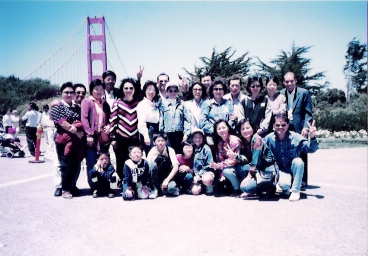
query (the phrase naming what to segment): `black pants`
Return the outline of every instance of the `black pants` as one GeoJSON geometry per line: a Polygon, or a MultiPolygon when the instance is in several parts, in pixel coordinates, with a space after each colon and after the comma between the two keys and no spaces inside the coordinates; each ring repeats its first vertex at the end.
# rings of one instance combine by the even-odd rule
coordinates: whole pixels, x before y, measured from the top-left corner
{"type": "Polygon", "coordinates": [[[66,191],[70,191],[73,185],[75,176],[78,171],[80,167],[80,161],[78,161],[78,157],[77,154],[73,154],[70,156],[65,156],[64,153],[65,145],[60,144],[56,142],[55,141],[57,155],[59,160],[61,175],[61,182],[62,190],[66,191]]]}
{"type": "Polygon", "coordinates": [[[182,152],[182,148],[181,144],[184,135],[182,131],[177,131],[175,132],[168,132],[167,134],[169,142],[169,146],[173,148],[176,154],[181,154],[182,152]]]}
{"type": "Polygon", "coordinates": [[[37,137],[37,127],[31,127],[27,126],[25,131],[26,133],[26,135],[27,143],[30,154],[34,156],[35,154],[35,149],[37,137]]]}
{"type": "Polygon", "coordinates": [[[120,179],[123,180],[124,176],[123,171],[125,161],[129,159],[129,153],[128,148],[132,146],[139,146],[141,145],[139,140],[137,136],[137,138],[126,138],[118,135],[116,138],[117,144],[116,150],[114,147],[114,150],[116,158],[116,172],[120,179]]]}

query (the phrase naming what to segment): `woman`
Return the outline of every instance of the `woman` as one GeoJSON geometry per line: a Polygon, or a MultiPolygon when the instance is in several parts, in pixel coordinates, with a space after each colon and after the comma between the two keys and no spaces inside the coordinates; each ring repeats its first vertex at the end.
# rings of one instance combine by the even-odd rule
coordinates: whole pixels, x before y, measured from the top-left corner
{"type": "Polygon", "coordinates": [[[80,108],[73,103],[74,93],[73,85],[70,81],[62,85],[60,90],[62,94],[61,104],[53,106],[51,113],[57,132],[55,140],[56,150],[58,156],[61,174],[61,179],[62,197],[66,199],[72,199],[73,197],[70,191],[73,185],[75,175],[79,169],[81,161],[84,157],[85,152],[82,141],[84,135],[84,131],[80,116],[80,108]]]}
{"type": "Polygon", "coordinates": [[[147,80],[143,87],[144,98],[137,106],[138,130],[141,138],[140,139],[143,145],[146,156],[149,151],[153,146],[153,134],[158,132],[159,128],[159,106],[161,102],[158,88],[156,83],[150,80],[147,80]]]}
{"type": "Polygon", "coordinates": [[[230,181],[232,185],[234,190],[231,196],[239,196],[240,192],[240,179],[237,173],[238,165],[236,158],[228,154],[228,150],[234,153],[239,153],[241,146],[242,146],[241,141],[237,136],[230,134],[232,129],[228,123],[224,119],[220,119],[214,123],[214,141],[215,149],[216,163],[212,162],[210,165],[210,168],[220,170],[221,176],[220,181],[222,181],[226,178],[230,181]]]}
{"type": "Polygon", "coordinates": [[[13,110],[12,112],[11,119],[13,129],[15,129],[16,133],[16,135],[19,134],[19,118],[17,110],[13,110]]]}
{"type": "Polygon", "coordinates": [[[185,101],[184,104],[188,111],[191,117],[191,131],[196,130],[194,129],[199,129],[199,124],[201,108],[204,102],[207,97],[206,91],[206,87],[202,84],[200,82],[197,82],[193,83],[188,92],[188,96],[185,101]]]}
{"type": "Polygon", "coordinates": [[[224,94],[227,90],[227,88],[224,82],[220,80],[216,80],[209,88],[209,93],[210,99],[205,101],[202,106],[200,117],[199,128],[205,132],[207,143],[211,146],[213,145],[214,123],[219,120],[222,119],[228,122],[229,126],[233,128],[235,124],[234,121],[234,116],[231,114],[235,111],[233,105],[230,101],[223,98],[224,94]]]}
{"type": "Polygon", "coordinates": [[[104,95],[105,85],[100,79],[96,79],[91,82],[89,86],[90,97],[84,99],[81,104],[81,118],[85,133],[86,133],[87,137],[86,163],[87,167],[87,174],[89,186],[92,188],[93,184],[91,177],[88,174],[92,169],[96,162],[97,156],[99,151],[108,152],[109,146],[108,136],[109,132],[109,126],[108,124],[110,116],[110,108],[108,104],[102,97],[104,95]]]}
{"type": "Polygon", "coordinates": [[[124,163],[129,157],[129,153],[128,148],[132,146],[140,145],[138,130],[137,107],[140,100],[140,89],[133,78],[124,78],[122,81],[120,86],[118,100],[115,100],[112,106],[112,111],[110,119],[110,129],[113,139],[111,144],[112,144],[116,157],[116,171],[120,179],[123,180],[123,173],[124,163]]]}
{"type": "Polygon", "coordinates": [[[251,76],[253,77],[249,77],[246,89],[251,94],[250,98],[249,96],[244,99],[241,104],[242,106],[241,111],[246,120],[247,118],[255,124],[257,134],[264,136],[269,133],[268,132],[269,125],[272,113],[271,105],[266,97],[260,94],[263,88],[263,83],[261,77],[255,76],[251,76]]]}
{"type": "Polygon", "coordinates": [[[277,77],[272,75],[271,75],[266,78],[266,83],[267,93],[266,97],[271,105],[272,113],[268,131],[272,131],[274,122],[274,116],[277,114],[284,114],[286,111],[286,99],[284,95],[279,93],[277,89],[278,85],[279,82],[277,77]]]}
{"type": "Polygon", "coordinates": [[[3,119],[3,125],[5,129],[5,133],[9,133],[9,129],[12,128],[11,112],[11,109],[8,109],[5,115],[4,114],[2,121],[3,119]]]}

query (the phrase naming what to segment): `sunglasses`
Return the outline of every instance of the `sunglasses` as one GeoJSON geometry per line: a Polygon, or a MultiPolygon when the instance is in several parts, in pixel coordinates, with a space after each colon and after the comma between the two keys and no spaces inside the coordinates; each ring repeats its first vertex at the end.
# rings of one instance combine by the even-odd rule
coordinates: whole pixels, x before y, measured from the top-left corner
{"type": "Polygon", "coordinates": [[[255,88],[257,87],[258,88],[262,87],[260,86],[262,85],[251,85],[250,87],[254,89],[255,88]]]}
{"type": "Polygon", "coordinates": [[[221,91],[225,89],[222,88],[213,88],[213,91],[221,91]]]}
{"type": "Polygon", "coordinates": [[[67,94],[68,95],[72,95],[76,93],[73,91],[65,91],[63,93],[67,94]]]}
{"type": "Polygon", "coordinates": [[[279,127],[284,127],[288,124],[275,124],[276,127],[281,128],[279,127]]]}
{"type": "Polygon", "coordinates": [[[133,90],[135,88],[133,87],[125,87],[122,89],[127,90],[133,90]]]}
{"type": "Polygon", "coordinates": [[[86,95],[86,92],[76,92],[77,95],[86,95]]]}
{"type": "Polygon", "coordinates": [[[177,90],[168,90],[168,92],[173,93],[177,93],[179,91],[177,90]]]}

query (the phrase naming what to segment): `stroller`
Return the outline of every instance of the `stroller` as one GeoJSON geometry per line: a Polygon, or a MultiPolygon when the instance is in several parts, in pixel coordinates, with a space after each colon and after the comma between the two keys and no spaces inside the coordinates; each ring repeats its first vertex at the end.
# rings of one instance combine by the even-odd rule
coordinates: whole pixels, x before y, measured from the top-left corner
{"type": "Polygon", "coordinates": [[[24,147],[19,148],[20,142],[21,141],[17,138],[14,138],[13,135],[5,133],[4,133],[0,135],[0,151],[1,157],[5,157],[12,158],[17,154],[19,157],[23,157],[25,156],[25,152],[23,151],[24,147]]]}

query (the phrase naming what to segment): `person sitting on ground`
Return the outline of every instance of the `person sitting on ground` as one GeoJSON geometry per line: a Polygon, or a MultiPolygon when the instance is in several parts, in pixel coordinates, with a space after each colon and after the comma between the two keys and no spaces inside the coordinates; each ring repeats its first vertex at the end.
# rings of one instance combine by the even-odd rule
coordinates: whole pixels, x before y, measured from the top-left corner
{"type": "Polygon", "coordinates": [[[155,146],[150,150],[147,157],[147,161],[150,167],[150,173],[152,185],[151,189],[150,198],[156,198],[159,191],[161,195],[162,194],[168,194],[176,196],[180,195],[179,194],[179,190],[176,186],[174,179],[178,171],[179,162],[178,162],[175,151],[170,147],[166,145],[168,139],[166,133],[157,133],[159,134],[154,134],[153,138],[155,146]]]}
{"type": "Polygon", "coordinates": [[[275,121],[274,128],[275,132],[271,133],[264,138],[267,145],[274,155],[280,170],[280,174],[278,184],[282,190],[282,194],[286,195],[290,195],[289,200],[292,201],[298,201],[300,198],[300,191],[304,169],[304,163],[300,156],[301,153],[313,153],[318,150],[318,143],[315,136],[316,130],[314,123],[310,124],[308,122],[309,136],[309,140],[300,134],[289,130],[289,120],[286,114],[277,114],[275,117],[275,121]],[[291,196],[290,193],[290,188],[291,190],[291,196]]]}
{"type": "Polygon", "coordinates": [[[183,141],[181,145],[182,145],[182,154],[177,154],[176,156],[179,163],[179,168],[178,172],[176,176],[176,181],[182,193],[192,194],[190,188],[192,184],[193,180],[193,153],[194,149],[193,144],[189,141],[183,141]]]}
{"type": "Polygon", "coordinates": [[[210,163],[213,162],[213,156],[210,147],[206,144],[205,139],[205,135],[203,131],[198,129],[192,131],[192,137],[194,144],[194,154],[193,173],[194,171],[193,185],[191,189],[192,195],[199,195],[205,187],[205,195],[213,195],[213,184],[215,176],[215,171],[210,168],[210,163]]]}
{"type": "Polygon", "coordinates": [[[108,152],[100,152],[96,163],[93,168],[89,171],[89,175],[91,179],[92,183],[91,182],[91,187],[93,191],[93,198],[96,198],[100,196],[108,196],[108,198],[114,198],[115,196],[114,192],[110,188],[110,182],[113,182],[115,170],[113,166],[110,161],[110,156],[108,152]]]}
{"type": "Polygon", "coordinates": [[[132,146],[128,148],[129,152],[129,159],[125,161],[123,170],[124,174],[123,189],[122,198],[127,201],[133,200],[137,198],[143,199],[147,199],[149,196],[149,191],[147,185],[149,178],[149,167],[148,162],[144,159],[142,159],[143,153],[143,149],[139,146],[132,146]]]}

